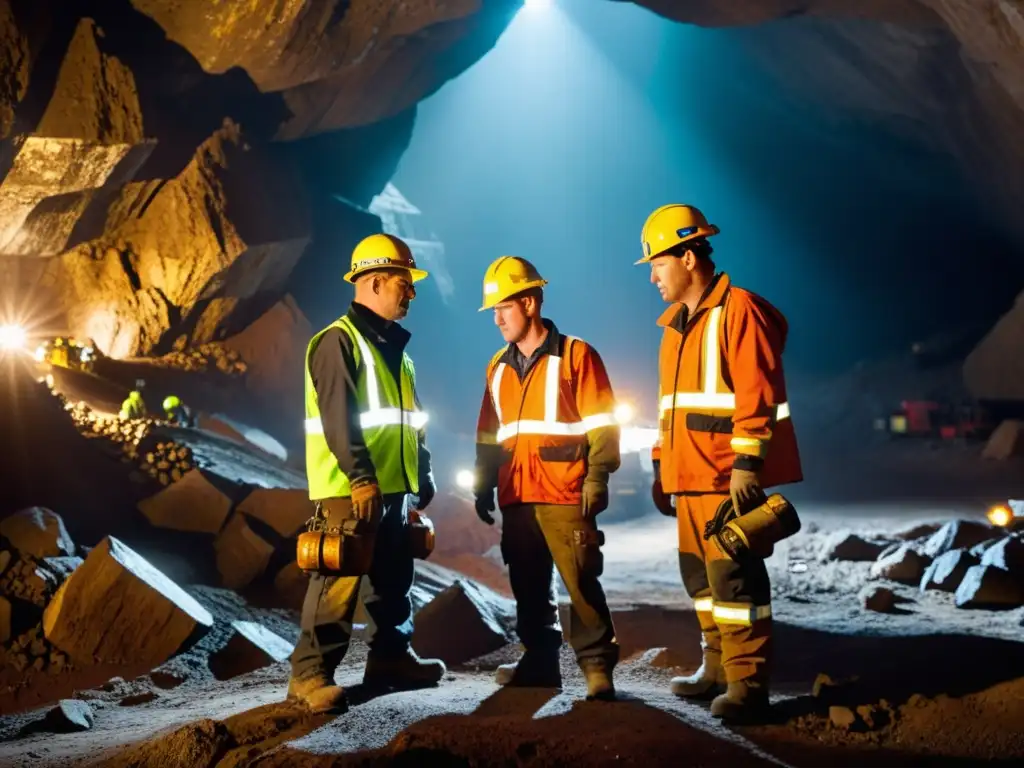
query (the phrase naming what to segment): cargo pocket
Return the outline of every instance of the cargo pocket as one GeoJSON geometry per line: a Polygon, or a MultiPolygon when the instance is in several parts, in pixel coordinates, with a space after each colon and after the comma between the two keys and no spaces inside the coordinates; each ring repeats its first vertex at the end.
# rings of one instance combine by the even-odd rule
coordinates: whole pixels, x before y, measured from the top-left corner
{"type": "Polygon", "coordinates": [[[603,554],[600,547],[604,544],[604,533],[596,529],[574,529],[573,534],[573,549],[579,573],[591,577],[600,577],[603,573],[603,567],[604,563],[603,554]]]}

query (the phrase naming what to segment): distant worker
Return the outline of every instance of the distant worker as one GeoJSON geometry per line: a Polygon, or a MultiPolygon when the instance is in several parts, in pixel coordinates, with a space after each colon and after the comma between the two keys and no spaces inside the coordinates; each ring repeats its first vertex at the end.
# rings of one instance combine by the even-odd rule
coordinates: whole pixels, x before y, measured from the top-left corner
{"type": "Polygon", "coordinates": [[[125,419],[137,419],[146,417],[147,410],[141,394],[138,390],[133,390],[123,402],[119,414],[120,418],[125,419]]]}
{"type": "Polygon", "coordinates": [[[428,276],[417,267],[408,245],[396,237],[376,233],[356,245],[345,281],[355,284],[355,297],[346,315],[315,335],[308,345],[305,370],[306,464],[309,493],[330,530],[353,532],[362,527],[359,540],[345,541],[344,558],[349,558],[359,541],[369,542],[370,562],[353,574],[313,573],[302,610],[300,636],[292,655],[289,697],[303,701],[313,712],[336,710],[345,707],[344,689],[334,684],[334,673],[349,649],[353,616],[361,593],[369,624],[363,636],[370,648],[362,681],[371,687],[413,688],[437,684],[447,671],[442,661],[419,658],[410,646],[413,624],[410,594],[414,578],[414,557],[409,542],[408,495],[418,495],[417,510],[425,509],[436,492],[424,436],[427,414],[421,410],[416,393],[414,365],[405,350],[411,335],[395,321],[404,318],[416,293],[414,283],[428,276]]]}
{"type": "Polygon", "coordinates": [[[612,620],[599,577],[603,569],[602,538],[595,517],[608,507],[608,478],[620,465],[619,428],[614,416],[614,395],[600,354],[583,340],[561,334],[554,324],[541,316],[544,280],[527,260],[506,255],[491,264],[484,277],[482,311],[493,309],[497,326],[507,344],[488,363],[478,424],[475,490],[477,515],[488,524],[494,523],[495,491],[502,516],[502,549],[517,605],[517,630],[525,651],[518,663],[499,666],[496,679],[500,685],[561,688],[559,657],[562,638],[557,609],[554,568],[560,573],[572,602],[568,636],[588,685],[588,698],[615,698],[612,673],[620,655],[612,620]]]}
{"type": "Polygon", "coordinates": [[[164,399],[163,404],[166,420],[172,424],[182,427],[195,427],[195,421],[192,411],[176,395],[170,395],[164,399]]]}
{"type": "Polygon", "coordinates": [[[783,314],[761,297],[732,285],[726,273],[716,273],[708,238],[720,232],[696,207],[675,204],[661,207],[649,216],[641,234],[643,256],[637,264],[650,264],[652,281],[670,306],[657,321],[664,329],[659,353],[660,435],[652,454],[655,464],[652,497],[661,513],[678,518],[679,560],[684,586],[693,600],[703,637],[703,664],[693,676],[673,678],[670,689],[679,696],[701,697],[720,692],[724,683],[728,688],[710,704],[713,716],[729,719],[756,718],[767,711],[772,650],[772,623],[769,578],[763,560],[754,558],[738,564],[704,535],[723,501],[730,500],[738,514],[744,514],[765,501],[764,488],[803,480],[801,466],[787,400],[782,358],[788,327],[783,314]]]}

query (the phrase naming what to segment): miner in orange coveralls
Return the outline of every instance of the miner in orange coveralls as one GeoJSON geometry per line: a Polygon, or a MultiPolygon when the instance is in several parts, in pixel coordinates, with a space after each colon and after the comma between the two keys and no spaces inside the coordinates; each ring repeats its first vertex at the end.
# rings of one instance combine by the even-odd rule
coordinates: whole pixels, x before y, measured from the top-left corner
{"type": "Polygon", "coordinates": [[[658,510],[678,520],[680,570],[685,587],[693,601],[702,632],[703,664],[692,676],[672,679],[671,690],[685,697],[711,697],[711,714],[726,719],[757,719],[767,711],[772,647],[772,619],[769,578],[762,559],[731,560],[712,539],[705,539],[705,528],[728,498],[742,515],[765,501],[764,488],[802,481],[802,471],[788,405],[782,361],[788,326],[782,314],[762,297],[732,285],[726,273],[716,273],[708,238],[720,232],[697,208],[676,203],[656,209],[648,218],[641,235],[643,257],[636,264],[650,264],[652,281],[669,305],[657,323],[664,329],[659,354],[659,439],[652,452],[655,468],[652,495],[658,510]]]}

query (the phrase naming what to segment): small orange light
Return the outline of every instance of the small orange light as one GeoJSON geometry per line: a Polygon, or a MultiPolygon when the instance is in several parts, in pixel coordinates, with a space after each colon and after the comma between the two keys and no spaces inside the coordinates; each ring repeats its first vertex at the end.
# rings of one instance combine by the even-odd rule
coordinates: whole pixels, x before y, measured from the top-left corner
{"type": "Polygon", "coordinates": [[[987,514],[988,520],[992,525],[1000,527],[1006,527],[1011,521],[1013,516],[1010,510],[1004,506],[1001,505],[991,508],[987,514]]]}

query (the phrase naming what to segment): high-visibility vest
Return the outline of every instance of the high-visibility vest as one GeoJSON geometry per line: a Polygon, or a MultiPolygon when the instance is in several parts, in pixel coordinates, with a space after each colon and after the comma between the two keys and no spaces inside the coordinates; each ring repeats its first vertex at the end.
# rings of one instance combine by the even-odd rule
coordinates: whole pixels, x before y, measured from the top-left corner
{"type": "Polygon", "coordinates": [[[499,504],[503,507],[521,503],[579,504],[587,463],[587,434],[596,429],[618,426],[614,416],[614,397],[602,362],[594,349],[577,338],[562,336],[562,355],[547,354],[538,359],[523,381],[501,359],[503,351],[495,355],[488,367],[487,386],[478,427],[477,443],[500,445],[504,456],[498,475],[499,504]],[[594,381],[573,381],[572,353],[591,360],[587,370],[594,381]]]}
{"type": "Polygon", "coordinates": [[[358,369],[356,398],[360,408],[359,423],[376,472],[376,480],[382,493],[419,493],[418,452],[421,433],[427,423],[427,414],[417,408],[415,400],[415,369],[409,356],[403,353],[400,382],[396,382],[379,350],[364,337],[348,317],[342,317],[314,336],[307,347],[305,370],[305,407],[306,467],[310,498],[314,500],[352,495],[349,479],[341,470],[327,443],[311,373],[311,354],[323,334],[336,327],[349,336],[353,343],[353,353],[358,369]]]}

